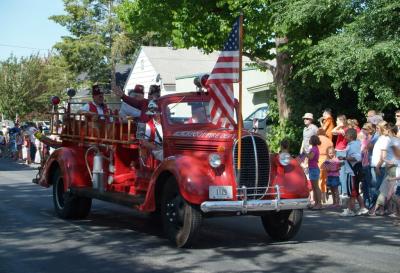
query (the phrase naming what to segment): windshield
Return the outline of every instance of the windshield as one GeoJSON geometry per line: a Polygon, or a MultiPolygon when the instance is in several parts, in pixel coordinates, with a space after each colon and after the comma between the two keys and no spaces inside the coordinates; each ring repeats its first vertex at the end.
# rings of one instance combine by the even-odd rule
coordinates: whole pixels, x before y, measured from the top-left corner
{"type": "Polygon", "coordinates": [[[255,119],[259,120],[263,120],[266,119],[268,112],[268,108],[266,107],[262,107],[257,110],[252,114],[250,116],[246,118],[246,121],[253,121],[255,119]]]}
{"type": "Polygon", "coordinates": [[[203,124],[211,122],[210,115],[209,102],[180,102],[176,103],[168,104],[167,109],[169,113],[168,118],[168,122],[171,124],[203,124]]]}

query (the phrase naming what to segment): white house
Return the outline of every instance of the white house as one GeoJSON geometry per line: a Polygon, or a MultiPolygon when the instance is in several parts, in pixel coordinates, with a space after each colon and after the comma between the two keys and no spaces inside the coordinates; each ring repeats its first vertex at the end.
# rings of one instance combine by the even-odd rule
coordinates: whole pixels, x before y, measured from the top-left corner
{"type": "MultiPolygon", "coordinates": [[[[143,84],[147,93],[150,85],[157,84],[161,86],[162,95],[180,92],[196,91],[193,79],[200,74],[211,72],[218,58],[219,52],[214,52],[210,54],[206,54],[196,48],[182,49],[176,49],[168,47],[154,47],[144,46],[139,49],[133,64],[133,67],[127,80],[124,89],[126,93],[137,84],[143,84]]],[[[243,117],[246,117],[259,108],[266,105],[267,95],[271,88],[272,84],[272,74],[269,72],[264,72],[254,68],[245,67],[251,62],[248,58],[243,58],[244,67],[243,72],[243,117]]],[[[235,84],[235,97],[238,97],[238,84],[235,84]]]]}

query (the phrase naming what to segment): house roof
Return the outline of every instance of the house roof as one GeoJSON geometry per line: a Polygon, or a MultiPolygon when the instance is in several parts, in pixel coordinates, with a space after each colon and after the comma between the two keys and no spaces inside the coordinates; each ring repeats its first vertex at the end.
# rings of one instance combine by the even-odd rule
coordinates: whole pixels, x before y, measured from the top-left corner
{"type": "MultiPolygon", "coordinates": [[[[219,55],[218,51],[207,54],[196,48],[182,49],[176,49],[169,47],[159,47],[143,46],[142,49],[154,68],[161,76],[163,84],[175,84],[175,79],[183,76],[211,72],[219,55]]],[[[243,62],[250,62],[246,57],[243,62]]]]}

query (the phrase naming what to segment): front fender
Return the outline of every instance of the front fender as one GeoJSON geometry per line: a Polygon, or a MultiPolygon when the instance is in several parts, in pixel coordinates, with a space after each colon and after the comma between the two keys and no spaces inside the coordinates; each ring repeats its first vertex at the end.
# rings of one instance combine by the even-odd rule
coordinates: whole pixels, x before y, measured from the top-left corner
{"type": "Polygon", "coordinates": [[[287,166],[283,166],[279,161],[279,155],[274,153],[271,157],[271,181],[270,186],[280,185],[281,191],[281,197],[286,199],[297,198],[307,198],[309,194],[307,184],[307,180],[303,170],[299,163],[296,159],[292,158],[287,166]]]}
{"type": "Polygon", "coordinates": [[[156,183],[159,182],[159,177],[166,173],[169,173],[175,177],[181,194],[186,201],[193,204],[200,204],[208,199],[209,185],[231,185],[232,182],[227,178],[228,176],[225,172],[221,175],[217,175],[214,170],[209,164],[207,160],[201,159],[191,156],[181,155],[183,156],[173,156],[165,159],[156,170],[151,179],[146,197],[146,201],[141,208],[147,211],[151,211],[155,209],[155,195],[156,183]]]}
{"type": "Polygon", "coordinates": [[[73,148],[63,147],[54,151],[50,156],[46,162],[44,166],[43,173],[41,178],[38,183],[43,186],[48,187],[53,184],[51,180],[56,168],[59,168],[62,176],[64,180],[64,186],[66,191],[70,186],[77,187],[84,187],[91,186],[90,176],[87,170],[85,161],[84,157],[84,153],[83,149],[79,148],[73,148]]]}

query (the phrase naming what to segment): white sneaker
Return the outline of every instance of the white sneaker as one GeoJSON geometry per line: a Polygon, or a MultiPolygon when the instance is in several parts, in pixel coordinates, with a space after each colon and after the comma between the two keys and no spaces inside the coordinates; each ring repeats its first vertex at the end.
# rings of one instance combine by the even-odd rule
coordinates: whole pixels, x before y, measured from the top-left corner
{"type": "Polygon", "coordinates": [[[353,211],[348,209],[344,209],[344,210],[340,215],[340,216],[347,217],[351,217],[356,215],[353,211]]]}
{"type": "Polygon", "coordinates": [[[365,215],[367,215],[369,212],[369,210],[365,208],[361,208],[363,209],[360,209],[357,213],[358,216],[365,215]]]}

